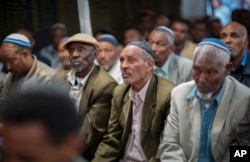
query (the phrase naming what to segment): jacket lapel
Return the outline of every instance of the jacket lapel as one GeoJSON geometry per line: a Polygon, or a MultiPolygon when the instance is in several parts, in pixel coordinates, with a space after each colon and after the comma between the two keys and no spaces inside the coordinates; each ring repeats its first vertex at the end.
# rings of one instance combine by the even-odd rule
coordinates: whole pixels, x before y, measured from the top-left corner
{"type": "Polygon", "coordinates": [[[168,69],[169,75],[169,80],[174,83],[179,84],[177,83],[178,79],[178,71],[177,67],[178,69],[178,64],[176,59],[173,55],[175,54],[171,54],[169,57],[169,62],[170,60],[169,65],[169,71],[168,69]]]}
{"type": "Polygon", "coordinates": [[[98,70],[96,66],[95,66],[88,79],[84,87],[82,92],[82,96],[80,101],[80,105],[79,112],[80,116],[83,117],[88,113],[89,106],[87,105],[90,105],[92,101],[93,97],[92,98],[93,92],[93,86],[96,80],[98,74],[98,70]]]}
{"type": "Polygon", "coordinates": [[[234,93],[234,88],[235,86],[231,84],[230,80],[228,79],[227,78],[224,94],[228,94],[223,96],[219,105],[217,108],[217,111],[214,120],[212,130],[211,140],[212,142],[212,150],[214,150],[213,154],[217,153],[216,152],[216,145],[218,142],[219,137],[224,124],[228,113],[229,112],[231,107],[230,108],[230,103],[232,96],[234,93]]]}
{"type": "Polygon", "coordinates": [[[157,86],[156,82],[156,77],[157,76],[153,75],[151,81],[150,81],[148,89],[146,94],[145,101],[143,107],[142,113],[141,130],[141,140],[142,142],[144,137],[151,125],[151,123],[155,114],[156,98],[156,92],[157,86]]]}
{"type": "MultiPolygon", "coordinates": [[[[200,138],[200,134],[201,118],[201,111],[199,102],[195,97],[190,99],[189,99],[186,106],[184,106],[184,109],[186,109],[186,114],[189,120],[188,120],[190,123],[190,128],[192,131],[192,135],[190,136],[195,136],[194,139],[198,139],[200,138]]],[[[197,143],[199,142],[198,140],[197,143]]]]}

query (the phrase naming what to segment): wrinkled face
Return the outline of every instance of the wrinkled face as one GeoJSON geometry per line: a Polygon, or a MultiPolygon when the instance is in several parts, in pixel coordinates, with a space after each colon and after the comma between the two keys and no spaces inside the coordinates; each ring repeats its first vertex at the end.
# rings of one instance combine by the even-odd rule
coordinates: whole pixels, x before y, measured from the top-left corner
{"type": "Polygon", "coordinates": [[[215,54],[214,50],[206,51],[204,51],[198,50],[196,54],[193,62],[192,75],[194,79],[197,86],[198,91],[202,94],[205,95],[211,94],[212,95],[216,94],[222,86],[224,82],[225,77],[229,72],[230,71],[223,62],[222,59],[215,54]]]}
{"type": "Polygon", "coordinates": [[[3,143],[4,161],[9,162],[58,162],[58,160],[63,160],[59,156],[59,146],[54,146],[47,137],[45,130],[45,128],[41,125],[37,123],[31,123],[27,124],[6,124],[4,125],[3,134],[3,143]]]}
{"type": "Polygon", "coordinates": [[[97,60],[100,66],[101,67],[105,70],[109,70],[114,64],[116,61],[118,57],[116,47],[110,43],[108,42],[106,42],[102,41],[104,42],[99,42],[99,51],[97,56],[97,60]]]}
{"type": "Polygon", "coordinates": [[[81,72],[93,66],[93,62],[95,58],[94,49],[91,45],[81,43],[73,42],[68,46],[68,48],[70,61],[71,63],[71,67],[77,72],[81,72]]]}
{"type": "Polygon", "coordinates": [[[144,36],[140,34],[137,30],[133,29],[131,29],[127,30],[124,34],[124,44],[126,45],[131,42],[133,41],[137,41],[144,40],[144,36]]]}
{"type": "Polygon", "coordinates": [[[172,53],[171,44],[170,46],[167,37],[167,33],[158,31],[157,32],[153,31],[155,32],[151,32],[149,36],[149,43],[151,47],[155,54],[155,64],[159,67],[160,67],[165,63],[168,58],[168,56],[172,53]]]}
{"type": "Polygon", "coordinates": [[[23,50],[17,47],[17,46],[10,43],[4,43],[1,45],[0,52],[0,59],[5,65],[8,71],[12,73],[12,75],[16,77],[20,77],[24,76],[27,72],[26,67],[26,55],[24,55],[23,50]]]}
{"type": "Polygon", "coordinates": [[[247,42],[247,37],[246,35],[244,36],[243,30],[240,24],[233,22],[223,28],[220,33],[220,37],[223,42],[227,44],[228,48],[233,56],[242,55],[247,47],[248,41],[247,42]]]}
{"type": "Polygon", "coordinates": [[[120,63],[121,61],[120,67],[124,83],[129,84],[136,85],[145,84],[147,81],[148,76],[152,74],[151,73],[153,67],[153,63],[149,63],[153,61],[143,59],[142,55],[143,49],[133,45],[129,45],[122,50],[120,56],[120,63]]]}
{"type": "Polygon", "coordinates": [[[187,38],[188,40],[188,26],[185,24],[181,22],[174,22],[171,26],[171,28],[174,33],[174,40],[176,45],[178,45],[183,44],[186,40],[187,38]]]}

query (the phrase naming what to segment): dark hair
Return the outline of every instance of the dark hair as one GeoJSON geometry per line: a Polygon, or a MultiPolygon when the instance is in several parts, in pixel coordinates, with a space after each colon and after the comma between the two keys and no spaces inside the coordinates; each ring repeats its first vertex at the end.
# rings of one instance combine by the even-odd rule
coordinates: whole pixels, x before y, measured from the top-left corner
{"type": "Polygon", "coordinates": [[[139,27],[135,25],[130,25],[126,27],[124,31],[124,33],[127,31],[132,29],[137,31],[139,34],[143,36],[144,35],[144,31],[139,27]]]}
{"type": "Polygon", "coordinates": [[[5,103],[4,108],[2,113],[3,123],[17,124],[23,124],[31,122],[38,122],[42,124],[46,129],[48,137],[53,143],[57,145],[61,143],[68,135],[73,134],[78,132],[80,126],[79,119],[76,113],[74,105],[66,93],[62,92],[62,90],[59,90],[53,86],[41,86],[28,90],[17,90],[9,96],[5,103]]]}
{"type": "Polygon", "coordinates": [[[189,31],[191,24],[191,22],[189,20],[181,18],[182,17],[175,17],[177,18],[173,18],[171,21],[170,27],[172,27],[172,26],[175,22],[179,22],[183,24],[187,25],[189,31]]]}

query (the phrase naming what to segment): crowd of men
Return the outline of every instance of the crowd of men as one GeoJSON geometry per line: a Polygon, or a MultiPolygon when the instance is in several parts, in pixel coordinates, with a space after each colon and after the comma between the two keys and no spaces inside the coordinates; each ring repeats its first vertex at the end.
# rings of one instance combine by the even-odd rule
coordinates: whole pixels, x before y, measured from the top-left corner
{"type": "MultiPolygon", "coordinates": [[[[56,24],[51,27],[51,44],[42,49],[40,53],[35,56],[32,52],[32,39],[24,31],[10,34],[3,39],[0,49],[0,58],[8,72],[0,82],[0,135],[2,139],[0,155],[1,161],[12,162],[79,162],[83,161],[104,162],[118,161],[123,162],[155,162],[159,161],[182,162],[215,162],[230,161],[230,146],[250,146],[250,62],[248,28],[240,22],[233,21],[222,27],[214,36],[198,35],[194,41],[188,36],[191,31],[186,21],[181,19],[176,19],[169,23],[164,16],[160,16],[158,24],[150,27],[146,25],[138,27],[132,26],[128,27],[124,33],[124,48],[114,36],[107,32],[96,37],[83,33],[78,33],[68,37],[65,25],[61,24],[56,24]]],[[[150,12],[141,16],[152,16],[150,12]]]]}

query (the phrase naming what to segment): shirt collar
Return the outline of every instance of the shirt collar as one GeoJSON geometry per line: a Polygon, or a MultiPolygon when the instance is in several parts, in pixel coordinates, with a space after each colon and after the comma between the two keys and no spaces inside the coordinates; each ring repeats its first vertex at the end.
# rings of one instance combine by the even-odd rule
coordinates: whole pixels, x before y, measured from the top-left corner
{"type": "Polygon", "coordinates": [[[245,66],[247,61],[247,51],[246,51],[243,56],[241,60],[241,61],[240,65],[245,66]]]}
{"type": "MultiPolygon", "coordinates": [[[[200,99],[198,95],[197,94],[197,88],[198,87],[194,86],[187,95],[186,98],[187,99],[195,98],[199,98],[200,99]]],[[[217,102],[218,104],[221,100],[226,86],[226,79],[222,87],[218,93],[216,95],[215,99],[217,102]]]]}
{"type": "MultiPolygon", "coordinates": [[[[75,84],[76,78],[75,73],[77,72],[73,69],[71,69],[66,75],[66,79],[69,81],[72,86],[76,85],[75,84]]],[[[94,67],[94,64],[91,69],[88,73],[80,82],[81,85],[84,85],[92,71],[93,71],[94,67]]]]}
{"type": "Polygon", "coordinates": [[[165,63],[164,62],[163,66],[159,67],[155,65],[154,68],[154,70],[159,69],[161,69],[164,73],[166,76],[168,74],[169,64],[169,63],[170,62],[168,58],[165,63]]]}
{"type": "Polygon", "coordinates": [[[135,101],[135,95],[138,94],[141,100],[144,102],[145,100],[147,90],[152,77],[151,75],[151,77],[141,90],[139,92],[135,92],[132,88],[132,86],[130,89],[129,96],[132,101],[135,101]]]}

